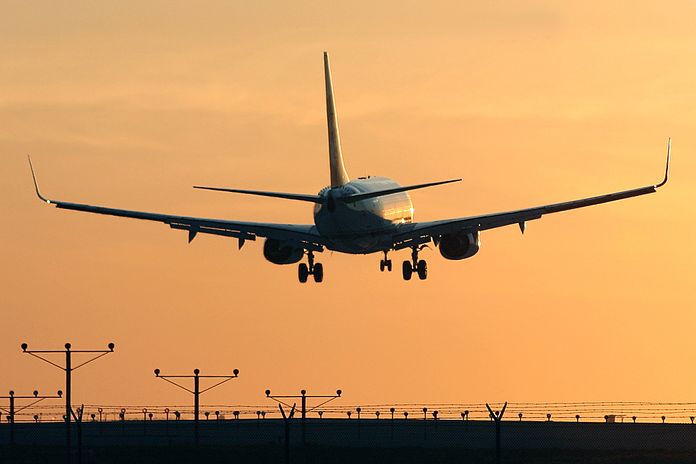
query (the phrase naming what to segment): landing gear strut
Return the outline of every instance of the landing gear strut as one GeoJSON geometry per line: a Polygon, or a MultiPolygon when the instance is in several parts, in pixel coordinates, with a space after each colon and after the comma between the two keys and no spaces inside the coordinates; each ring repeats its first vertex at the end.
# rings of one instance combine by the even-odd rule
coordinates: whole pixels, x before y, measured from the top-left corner
{"type": "Polygon", "coordinates": [[[384,253],[384,257],[380,262],[380,271],[384,273],[385,269],[389,272],[393,271],[392,270],[392,261],[387,257],[388,251],[389,250],[385,250],[384,253]]]}
{"type": "Polygon", "coordinates": [[[307,251],[308,259],[308,263],[301,263],[298,268],[298,278],[301,283],[306,283],[309,275],[313,275],[315,283],[321,283],[323,280],[323,265],[320,263],[314,263],[314,255],[312,251],[307,251]]]}
{"type": "Polygon", "coordinates": [[[404,280],[410,280],[414,272],[417,273],[420,280],[425,280],[427,277],[427,264],[425,260],[419,260],[418,255],[421,248],[417,246],[412,246],[411,261],[404,261],[402,265],[402,274],[404,280]]]}

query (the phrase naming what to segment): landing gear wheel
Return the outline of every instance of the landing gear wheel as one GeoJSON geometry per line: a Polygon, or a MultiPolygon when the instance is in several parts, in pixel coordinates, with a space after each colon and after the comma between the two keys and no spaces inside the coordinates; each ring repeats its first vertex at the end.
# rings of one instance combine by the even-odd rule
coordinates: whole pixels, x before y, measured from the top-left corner
{"type": "Polygon", "coordinates": [[[307,264],[303,263],[301,263],[298,268],[298,277],[300,282],[302,283],[306,283],[308,279],[309,271],[307,264]]]}
{"type": "Polygon", "coordinates": [[[417,270],[418,276],[420,280],[425,280],[427,277],[427,264],[425,260],[419,260],[417,266],[417,270]]]}
{"type": "Polygon", "coordinates": [[[402,265],[402,271],[403,279],[407,281],[411,279],[413,271],[413,267],[409,261],[404,261],[402,265]]]}
{"type": "Polygon", "coordinates": [[[316,283],[321,283],[323,280],[323,266],[321,263],[317,263],[314,265],[313,272],[313,276],[316,283]]]}
{"type": "Polygon", "coordinates": [[[385,269],[390,272],[392,271],[392,261],[388,258],[388,254],[389,250],[384,250],[383,253],[384,253],[384,257],[380,262],[380,271],[384,273],[385,269]]]}

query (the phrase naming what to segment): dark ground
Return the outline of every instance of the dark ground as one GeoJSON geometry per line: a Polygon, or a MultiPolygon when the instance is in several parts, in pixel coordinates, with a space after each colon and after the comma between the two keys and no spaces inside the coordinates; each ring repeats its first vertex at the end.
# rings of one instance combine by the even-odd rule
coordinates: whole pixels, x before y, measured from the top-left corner
{"type": "MultiPolygon", "coordinates": [[[[284,463],[283,447],[276,445],[259,445],[255,446],[206,446],[197,450],[192,446],[150,447],[125,447],[113,446],[86,449],[82,460],[83,464],[162,463],[174,464],[183,463],[284,463]]],[[[356,463],[377,464],[398,463],[402,464],[421,463],[496,463],[494,450],[432,449],[415,447],[401,448],[364,448],[325,446],[313,445],[304,449],[294,447],[291,451],[291,464],[322,463],[351,464],[356,463]]],[[[609,451],[587,450],[504,450],[502,456],[501,463],[576,463],[597,464],[630,463],[642,464],[655,463],[696,463],[696,451],[644,450],[617,450],[609,451]]],[[[0,447],[0,462],[10,464],[66,463],[65,449],[61,447],[46,447],[22,445],[13,447],[5,446],[0,447]]],[[[77,455],[72,461],[77,463],[77,455]]]]}
{"type": "MultiPolygon", "coordinates": [[[[495,425],[487,421],[365,420],[313,419],[306,422],[306,446],[302,445],[302,423],[296,419],[291,423],[291,464],[316,463],[495,463],[495,425]]],[[[285,463],[283,422],[276,419],[252,420],[203,421],[200,425],[200,447],[194,447],[194,429],[192,421],[132,421],[83,424],[83,464],[140,463],[285,463]]],[[[527,422],[506,421],[501,425],[502,463],[696,463],[696,425],[678,424],[527,422]]],[[[0,464],[66,463],[65,425],[61,423],[17,423],[14,432],[15,445],[10,445],[10,425],[0,424],[0,464]]],[[[77,433],[72,438],[74,453],[72,463],[77,463],[77,433]]]]}

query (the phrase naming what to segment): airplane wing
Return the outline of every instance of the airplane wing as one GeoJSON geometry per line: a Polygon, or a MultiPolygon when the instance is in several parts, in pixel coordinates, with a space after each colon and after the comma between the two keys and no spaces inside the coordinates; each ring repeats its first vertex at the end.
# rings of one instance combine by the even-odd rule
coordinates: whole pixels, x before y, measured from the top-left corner
{"type": "Polygon", "coordinates": [[[239,248],[241,248],[246,240],[255,240],[257,236],[285,241],[296,242],[307,250],[322,251],[324,244],[314,225],[285,224],[253,222],[233,221],[154,213],[67,202],[49,199],[43,196],[39,189],[33,167],[29,158],[30,167],[37,195],[41,200],[58,208],[114,216],[161,222],[168,225],[173,229],[188,231],[188,237],[189,243],[200,233],[231,237],[239,239],[239,248]]]}
{"type": "Polygon", "coordinates": [[[457,233],[464,231],[470,232],[487,230],[514,224],[518,224],[523,234],[527,221],[538,219],[547,214],[576,209],[652,193],[667,183],[669,172],[669,167],[671,152],[671,138],[668,143],[666,167],[663,180],[658,184],[586,198],[570,201],[504,212],[475,216],[407,224],[401,225],[399,232],[393,237],[394,249],[401,249],[433,241],[437,242],[442,235],[457,233]]]}

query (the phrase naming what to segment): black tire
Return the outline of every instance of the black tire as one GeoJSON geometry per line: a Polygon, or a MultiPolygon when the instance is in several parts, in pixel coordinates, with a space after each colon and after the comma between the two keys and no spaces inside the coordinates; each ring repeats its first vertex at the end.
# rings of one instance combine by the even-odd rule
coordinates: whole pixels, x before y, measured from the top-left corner
{"type": "Polygon", "coordinates": [[[385,262],[386,261],[382,260],[380,262],[380,271],[383,272],[384,272],[385,268],[385,262]]]}
{"type": "Polygon", "coordinates": [[[320,263],[316,263],[314,266],[313,272],[313,276],[316,283],[321,283],[323,280],[324,273],[323,272],[323,265],[320,263]]]}
{"type": "Polygon", "coordinates": [[[387,260],[386,262],[386,266],[389,273],[390,272],[392,271],[392,262],[391,260],[387,260]]]}
{"type": "Polygon", "coordinates": [[[309,271],[308,267],[306,263],[301,263],[298,268],[298,277],[300,282],[302,283],[306,283],[308,278],[309,272],[309,271]]]}
{"type": "Polygon", "coordinates": [[[417,264],[417,270],[418,276],[420,280],[424,280],[427,279],[427,264],[425,260],[419,260],[417,264]]]}
{"type": "Polygon", "coordinates": [[[402,271],[403,279],[407,281],[411,279],[413,271],[412,265],[411,265],[410,261],[404,261],[402,265],[402,271]]]}

